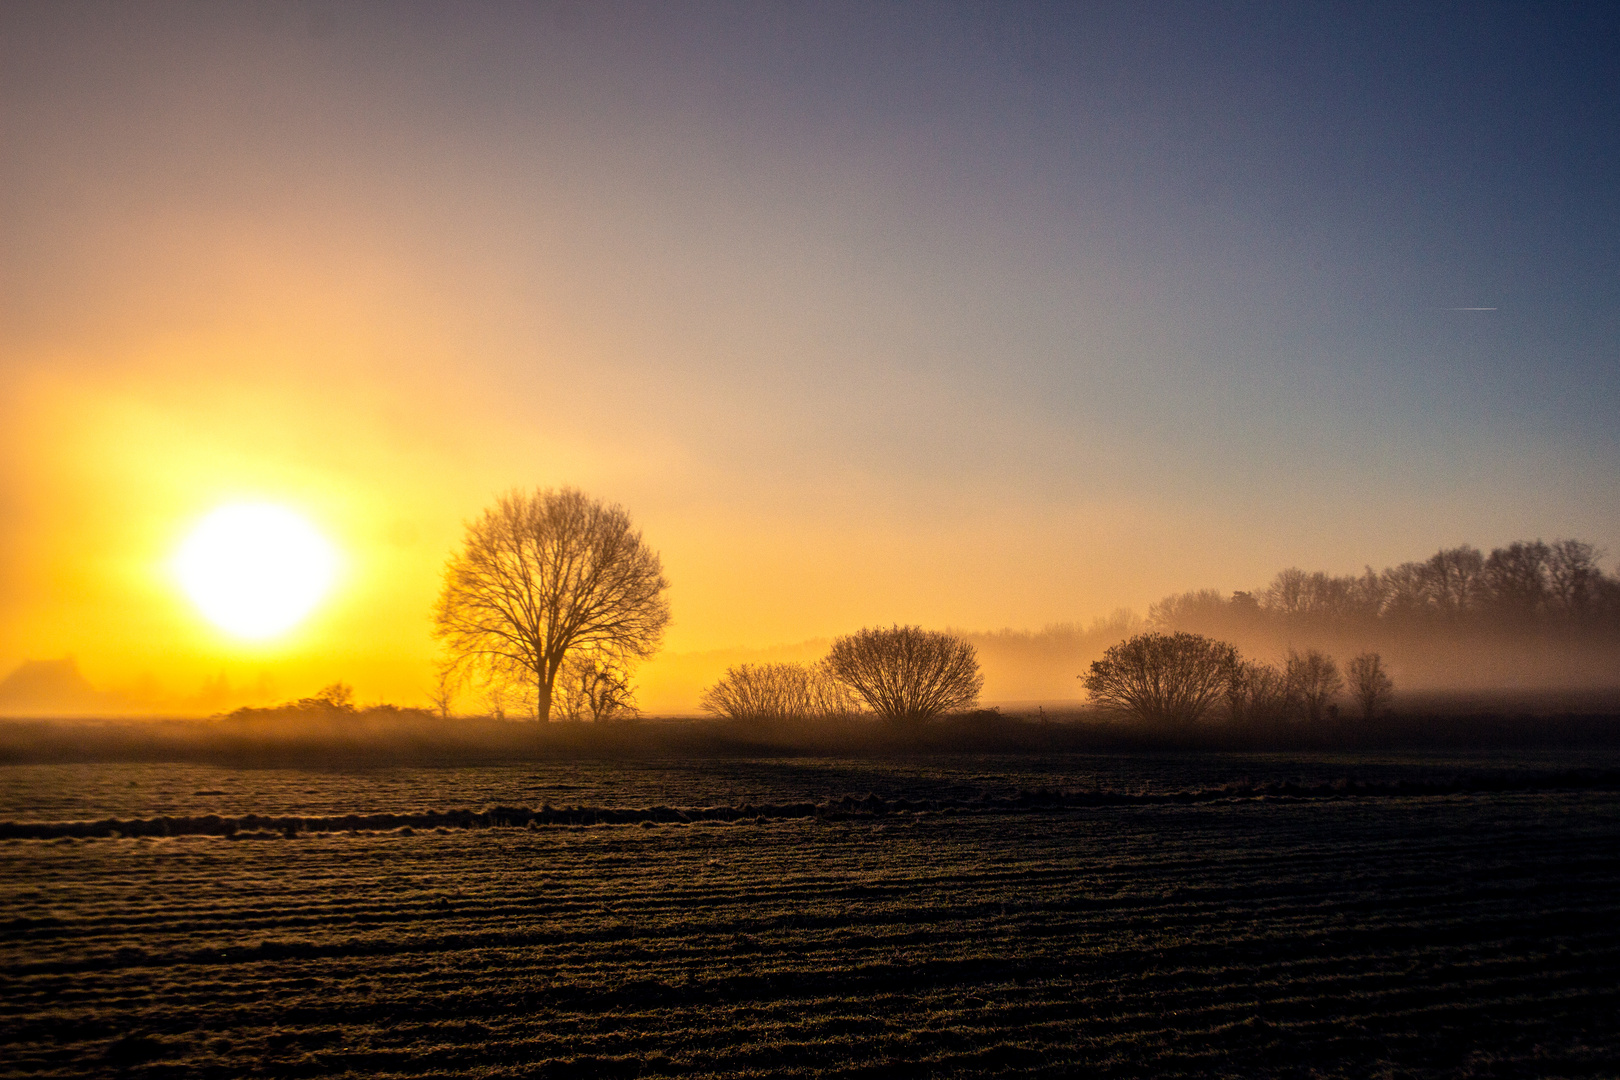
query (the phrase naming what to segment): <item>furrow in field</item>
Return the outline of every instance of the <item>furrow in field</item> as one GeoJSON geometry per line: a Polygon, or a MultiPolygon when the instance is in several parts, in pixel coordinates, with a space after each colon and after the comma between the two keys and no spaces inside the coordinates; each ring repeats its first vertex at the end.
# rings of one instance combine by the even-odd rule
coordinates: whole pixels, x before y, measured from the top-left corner
{"type": "Polygon", "coordinates": [[[10,1070],[81,1076],[131,1053],[134,1073],[218,1069],[246,1060],[275,1075],[460,1073],[488,1069],[600,1072],[631,1062],[646,1073],[857,1072],[1042,1070],[1165,1075],[1231,1072],[1256,1053],[1283,1072],[1402,1056],[1412,1074],[1458,1067],[1460,1047],[1491,1044],[1509,1061],[1551,1046],[1569,1062],[1601,1060],[1620,982],[1614,801],[1585,796],[1535,809],[1518,796],[1474,800],[1189,807],[923,819],[903,823],[812,822],[311,838],[250,844],[200,840],[0,843],[0,873],[30,886],[7,895],[0,937],[0,1035],[10,1070]],[[119,1051],[132,1031],[148,1041],[119,1051]]]}

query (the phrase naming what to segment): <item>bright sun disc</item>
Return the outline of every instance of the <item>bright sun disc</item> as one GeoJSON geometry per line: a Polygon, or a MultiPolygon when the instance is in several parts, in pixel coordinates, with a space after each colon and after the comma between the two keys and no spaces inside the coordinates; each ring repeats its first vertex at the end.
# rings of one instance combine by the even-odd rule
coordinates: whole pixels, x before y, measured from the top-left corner
{"type": "Polygon", "coordinates": [[[262,640],[288,631],[309,614],[329,590],[337,571],[337,553],[306,519],[287,509],[273,504],[247,503],[222,506],[201,520],[175,555],[174,570],[184,591],[206,618],[222,629],[243,639],[262,640]]]}

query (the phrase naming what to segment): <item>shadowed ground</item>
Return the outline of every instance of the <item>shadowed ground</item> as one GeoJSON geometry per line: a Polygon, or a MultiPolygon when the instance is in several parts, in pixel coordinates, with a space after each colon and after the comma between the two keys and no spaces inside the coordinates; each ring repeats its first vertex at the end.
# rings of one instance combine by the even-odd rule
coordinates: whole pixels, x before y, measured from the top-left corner
{"type": "Polygon", "coordinates": [[[4,897],[0,1038],[7,1075],[383,1075],[948,1074],[1548,1076],[1615,1075],[1620,1060],[1620,795],[1604,788],[1050,808],[661,823],[330,833],[246,842],[213,836],[0,842],[4,897]]]}

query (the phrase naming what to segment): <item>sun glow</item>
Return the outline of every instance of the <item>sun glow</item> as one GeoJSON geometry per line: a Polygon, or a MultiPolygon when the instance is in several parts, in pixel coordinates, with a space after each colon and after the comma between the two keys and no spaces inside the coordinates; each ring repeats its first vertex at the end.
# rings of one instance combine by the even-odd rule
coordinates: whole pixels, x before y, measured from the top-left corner
{"type": "Polygon", "coordinates": [[[184,592],[208,620],[237,638],[258,641],[281,635],[302,621],[328,593],[337,572],[338,558],[335,549],[305,518],[282,506],[264,503],[241,503],[222,506],[205,517],[188,536],[174,558],[173,569],[184,592]]]}

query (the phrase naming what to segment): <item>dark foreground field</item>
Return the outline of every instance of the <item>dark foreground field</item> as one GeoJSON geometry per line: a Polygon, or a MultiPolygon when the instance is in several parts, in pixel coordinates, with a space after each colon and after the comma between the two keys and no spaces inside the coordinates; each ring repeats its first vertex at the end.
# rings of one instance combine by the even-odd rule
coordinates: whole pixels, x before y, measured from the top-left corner
{"type": "Polygon", "coordinates": [[[187,767],[12,766],[0,776],[9,840],[0,841],[0,1067],[7,1075],[262,1076],[605,1075],[1620,1076],[1620,785],[1609,761],[1502,762],[1170,757],[1113,761],[737,762],[332,773],[187,767]]]}

